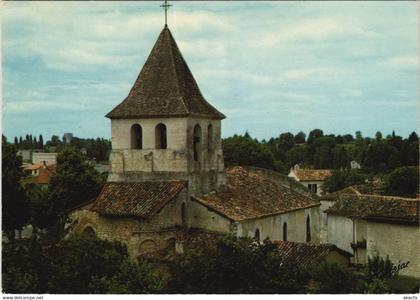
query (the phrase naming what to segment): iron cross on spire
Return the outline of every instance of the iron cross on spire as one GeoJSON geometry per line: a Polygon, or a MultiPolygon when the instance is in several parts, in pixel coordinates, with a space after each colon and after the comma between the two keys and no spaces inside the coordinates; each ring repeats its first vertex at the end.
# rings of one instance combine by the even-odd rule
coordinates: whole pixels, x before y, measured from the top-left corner
{"type": "Polygon", "coordinates": [[[170,6],[173,6],[167,3],[169,2],[166,0],[163,2],[165,3],[159,6],[162,7],[165,9],[165,26],[167,26],[167,11],[170,6]]]}

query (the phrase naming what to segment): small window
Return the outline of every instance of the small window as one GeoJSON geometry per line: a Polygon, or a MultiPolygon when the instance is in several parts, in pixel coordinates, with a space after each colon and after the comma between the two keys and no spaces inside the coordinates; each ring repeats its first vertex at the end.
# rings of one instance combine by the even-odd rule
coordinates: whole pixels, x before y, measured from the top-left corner
{"type": "Polygon", "coordinates": [[[260,233],[259,229],[256,229],[255,234],[255,236],[254,237],[257,242],[260,242],[260,233]]]}
{"type": "Polygon", "coordinates": [[[284,222],[283,225],[283,240],[286,241],[287,241],[287,222],[284,222]]]}
{"type": "Polygon", "coordinates": [[[311,229],[310,218],[308,214],[306,221],[306,242],[310,242],[311,240],[311,229]]]}
{"type": "Polygon", "coordinates": [[[317,184],[308,184],[308,188],[312,193],[316,194],[317,192],[317,184]]]}
{"type": "Polygon", "coordinates": [[[155,129],[155,139],[156,149],[167,149],[167,130],[165,125],[161,123],[157,125],[155,129]]]}
{"type": "Polygon", "coordinates": [[[194,159],[195,161],[199,161],[201,156],[201,128],[197,123],[194,128],[193,148],[193,152],[194,159]]]}
{"type": "Polygon", "coordinates": [[[136,124],[132,125],[130,135],[131,133],[131,149],[142,149],[142,128],[139,124],[136,124]]]}

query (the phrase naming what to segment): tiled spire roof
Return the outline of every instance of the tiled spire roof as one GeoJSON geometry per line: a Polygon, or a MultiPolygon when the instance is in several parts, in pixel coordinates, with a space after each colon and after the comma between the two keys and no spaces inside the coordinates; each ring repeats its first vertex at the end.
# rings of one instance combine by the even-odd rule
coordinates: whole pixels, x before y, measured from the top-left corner
{"type": "Polygon", "coordinates": [[[197,84],[182,55],[169,29],[166,25],[161,32],[150,54],[130,92],[123,102],[122,102],[105,116],[109,118],[130,118],[171,117],[195,115],[218,119],[222,119],[226,117],[206,101],[202,95],[197,84]]]}

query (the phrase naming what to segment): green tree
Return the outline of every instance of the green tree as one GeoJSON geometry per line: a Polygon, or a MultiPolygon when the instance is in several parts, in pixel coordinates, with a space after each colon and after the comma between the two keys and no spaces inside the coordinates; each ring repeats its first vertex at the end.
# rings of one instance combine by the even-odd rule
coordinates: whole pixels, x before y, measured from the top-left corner
{"type": "Polygon", "coordinates": [[[314,156],[314,165],[316,169],[325,169],[332,168],[333,164],[333,157],[332,150],[330,147],[326,146],[322,146],[318,148],[316,148],[314,156]]]}
{"type": "Polygon", "coordinates": [[[237,135],[223,140],[223,148],[225,163],[228,166],[237,165],[250,166],[254,166],[263,168],[274,169],[274,157],[272,153],[268,147],[264,145],[258,143],[251,139],[244,136],[238,136],[237,135]]]}
{"type": "Polygon", "coordinates": [[[43,149],[44,145],[43,137],[41,133],[39,136],[38,144],[38,148],[43,149]]]}
{"type": "Polygon", "coordinates": [[[9,240],[13,240],[15,237],[15,230],[21,230],[24,225],[26,225],[29,220],[29,206],[20,182],[23,176],[22,165],[22,158],[15,153],[17,153],[16,148],[12,145],[7,143],[5,139],[3,139],[2,148],[2,227],[9,240]]]}
{"type": "Polygon", "coordinates": [[[335,263],[322,262],[316,267],[311,271],[311,277],[315,283],[315,287],[314,292],[324,294],[340,294],[351,293],[355,288],[355,279],[351,271],[347,268],[341,266],[335,263]]]}
{"type": "Polygon", "coordinates": [[[98,195],[103,181],[103,179],[97,171],[83,160],[81,153],[71,148],[66,148],[57,155],[57,163],[55,172],[51,178],[49,186],[48,202],[52,205],[50,219],[56,226],[57,234],[61,233],[67,218],[65,212],[68,209],[75,206],[92,199],[98,195]]]}
{"type": "Polygon", "coordinates": [[[297,164],[301,164],[307,161],[308,154],[308,150],[307,146],[295,146],[286,153],[286,161],[290,169],[290,167],[292,167],[297,164]]]}
{"type": "Polygon", "coordinates": [[[137,264],[129,259],[126,248],[117,242],[112,242],[92,237],[74,235],[61,241],[52,243],[47,238],[17,241],[19,242],[3,244],[2,267],[3,290],[7,293],[44,293],[61,294],[114,293],[155,293],[160,291],[165,284],[163,277],[148,264],[142,262],[137,264]]]}
{"type": "Polygon", "coordinates": [[[266,240],[262,245],[248,238],[223,237],[212,241],[203,241],[192,246],[185,252],[183,256],[179,256],[171,267],[172,276],[169,285],[171,292],[180,293],[210,293],[214,294],[231,293],[305,293],[308,280],[307,273],[295,265],[282,259],[276,245],[266,240]]]}
{"type": "Polygon", "coordinates": [[[309,133],[309,135],[307,141],[308,144],[312,144],[315,140],[323,136],[324,136],[323,131],[319,129],[315,129],[313,130],[309,133]]]}
{"type": "Polygon", "coordinates": [[[375,135],[375,139],[378,141],[382,140],[382,133],[379,131],[377,131],[375,135]]]}
{"type": "Polygon", "coordinates": [[[415,197],[418,192],[419,174],[417,169],[412,167],[402,167],[394,170],[386,177],[384,190],[387,195],[403,196],[408,197],[415,197]]]}
{"type": "Polygon", "coordinates": [[[306,139],[306,134],[304,132],[300,131],[294,136],[294,140],[296,144],[301,144],[305,143],[306,139]]]}
{"type": "Polygon", "coordinates": [[[339,169],[346,168],[348,165],[349,164],[348,155],[345,147],[341,146],[335,146],[333,150],[333,166],[335,169],[339,169]]]}
{"type": "Polygon", "coordinates": [[[337,191],[349,186],[364,183],[366,178],[359,170],[334,170],[331,176],[327,177],[324,181],[323,186],[323,190],[330,193],[337,191]]]}
{"type": "Polygon", "coordinates": [[[294,136],[289,132],[285,133],[280,134],[278,141],[278,145],[282,152],[286,153],[289,150],[295,145],[294,136]]]}

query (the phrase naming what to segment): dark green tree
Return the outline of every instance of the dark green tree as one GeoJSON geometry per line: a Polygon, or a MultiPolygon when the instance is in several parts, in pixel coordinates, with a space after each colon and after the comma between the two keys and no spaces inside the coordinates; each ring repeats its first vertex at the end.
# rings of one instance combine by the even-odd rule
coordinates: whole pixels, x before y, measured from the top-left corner
{"type": "Polygon", "coordinates": [[[292,167],[297,164],[301,164],[307,161],[308,154],[308,150],[307,146],[303,145],[301,146],[296,146],[289,150],[286,154],[286,161],[289,168],[292,167]]]}
{"type": "Polygon", "coordinates": [[[142,262],[138,264],[129,259],[126,248],[119,243],[99,239],[95,237],[74,235],[60,241],[52,243],[47,239],[27,239],[13,243],[3,244],[2,267],[3,290],[7,293],[66,294],[111,293],[155,293],[160,291],[165,284],[163,277],[148,264],[142,262]]]}
{"type": "Polygon", "coordinates": [[[43,137],[41,133],[39,136],[38,144],[38,148],[43,149],[44,145],[43,137]]]}
{"type": "Polygon", "coordinates": [[[402,167],[394,170],[386,177],[384,190],[387,195],[401,196],[410,197],[415,197],[418,192],[419,174],[417,169],[413,167],[402,167]]]}
{"type": "Polygon", "coordinates": [[[64,150],[57,155],[57,163],[55,172],[51,178],[49,186],[49,200],[52,206],[52,212],[50,219],[54,221],[58,235],[62,232],[66,219],[65,210],[92,199],[98,195],[103,181],[103,179],[95,169],[84,161],[82,155],[77,151],[71,148],[64,148],[64,150]]]}
{"type": "Polygon", "coordinates": [[[331,176],[327,177],[324,181],[323,186],[323,190],[330,193],[343,189],[349,186],[358,184],[362,184],[366,181],[366,176],[362,174],[359,170],[350,170],[334,170],[331,176]]]}
{"type": "Polygon", "coordinates": [[[272,153],[268,147],[264,145],[260,144],[256,142],[252,139],[244,136],[236,136],[231,137],[223,140],[223,147],[225,163],[228,166],[237,165],[250,166],[254,166],[263,168],[274,169],[274,157],[272,153]]]}
{"type": "Polygon", "coordinates": [[[312,130],[309,134],[307,141],[308,144],[312,144],[316,139],[322,137],[324,134],[322,130],[318,129],[313,129],[315,130],[312,130]]]}
{"type": "Polygon", "coordinates": [[[327,169],[332,168],[333,164],[333,159],[332,148],[331,148],[327,146],[322,146],[318,148],[316,148],[314,156],[314,165],[316,169],[327,169]]]}
{"type": "Polygon", "coordinates": [[[294,140],[296,144],[304,144],[306,140],[306,134],[304,132],[300,131],[294,136],[294,140]]]}
{"type": "Polygon", "coordinates": [[[347,167],[349,163],[348,155],[345,147],[341,146],[336,146],[333,150],[333,167],[336,169],[342,169],[347,167]]]}
{"type": "Polygon", "coordinates": [[[335,263],[323,262],[320,264],[311,271],[311,276],[315,284],[314,292],[322,294],[342,294],[351,293],[355,289],[355,285],[356,281],[355,278],[349,269],[341,266],[335,263]]]}
{"type": "Polygon", "coordinates": [[[181,293],[210,293],[214,294],[249,293],[305,293],[308,280],[307,273],[294,264],[283,260],[276,245],[268,241],[261,244],[247,238],[224,237],[211,241],[203,241],[199,244],[191,246],[183,255],[178,257],[171,268],[170,292],[181,293]]]}
{"type": "Polygon", "coordinates": [[[22,165],[22,158],[15,153],[17,153],[16,149],[13,145],[6,143],[6,139],[3,139],[2,148],[2,227],[9,240],[13,240],[15,237],[15,230],[21,230],[24,225],[26,225],[29,220],[29,205],[20,182],[23,176],[22,165]]]}

